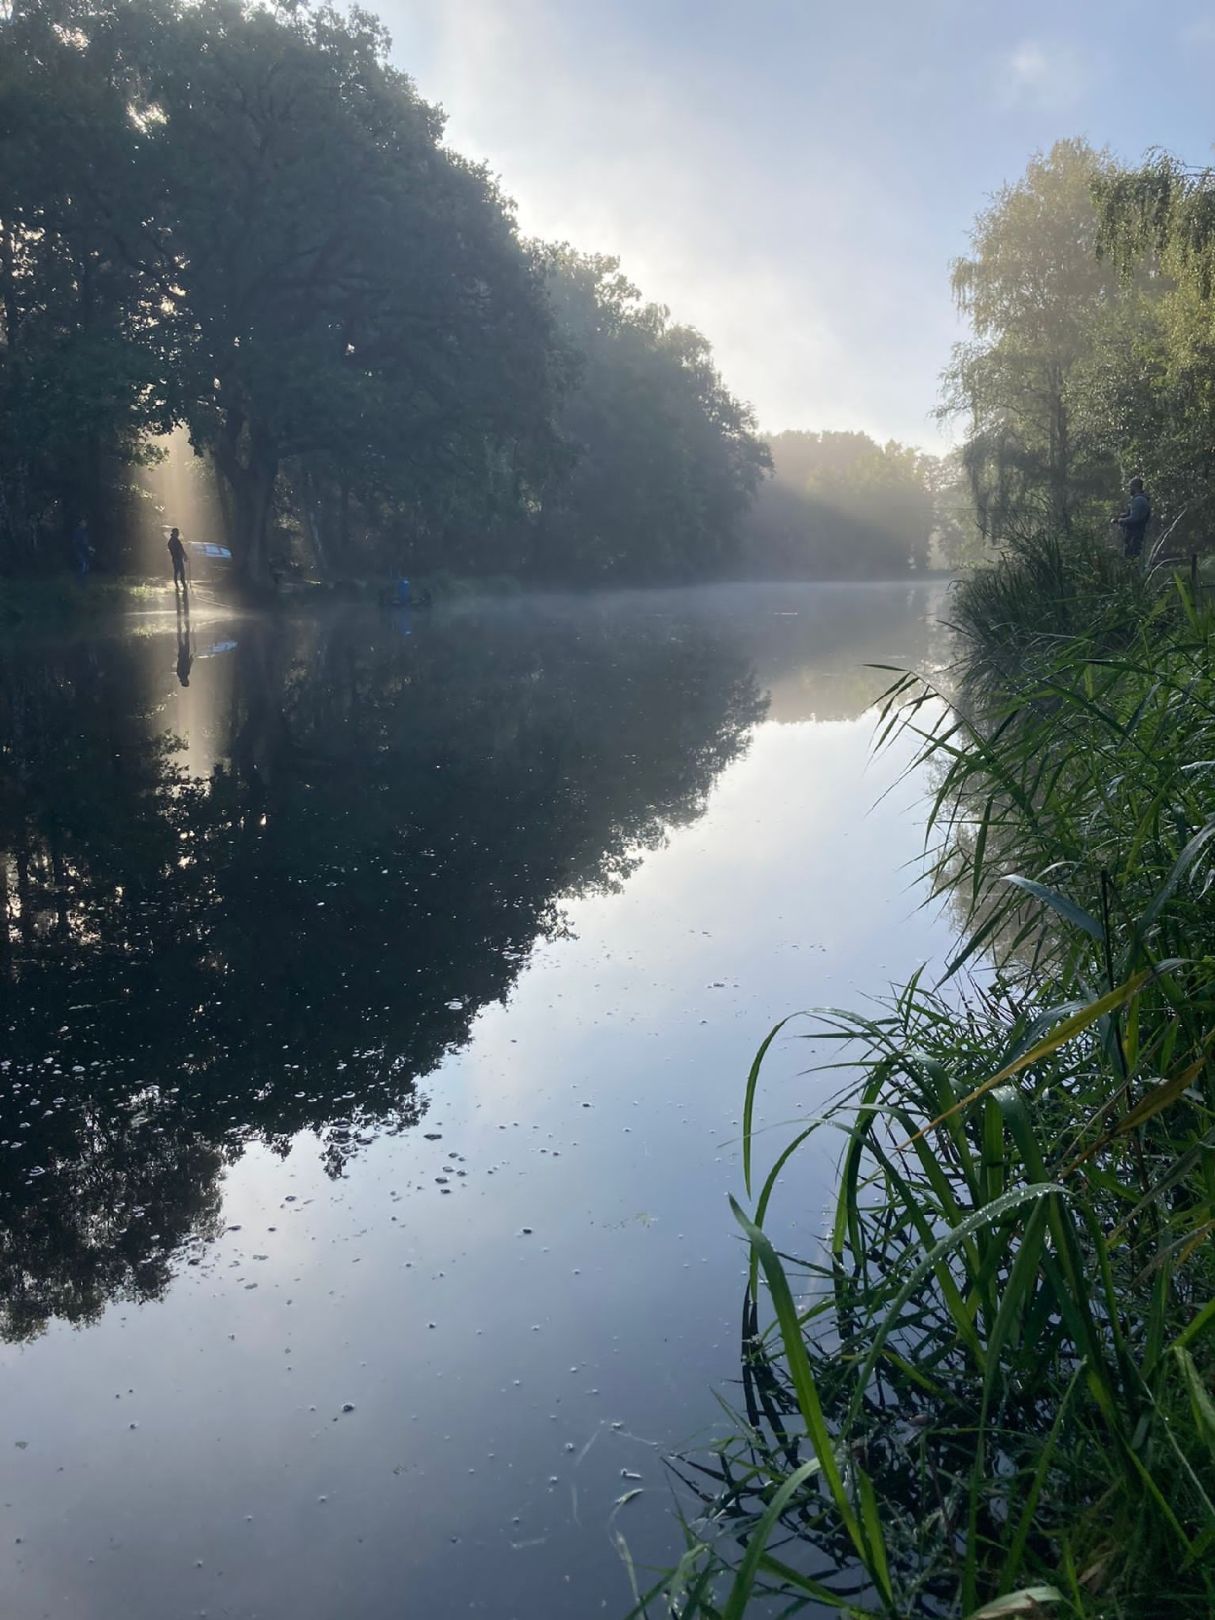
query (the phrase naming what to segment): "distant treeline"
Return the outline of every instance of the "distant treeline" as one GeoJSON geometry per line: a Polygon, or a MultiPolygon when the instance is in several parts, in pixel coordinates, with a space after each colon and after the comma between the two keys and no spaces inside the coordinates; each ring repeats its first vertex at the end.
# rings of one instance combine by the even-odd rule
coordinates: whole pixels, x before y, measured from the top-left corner
{"type": "Polygon", "coordinates": [[[183,428],[217,480],[227,532],[244,575],[258,582],[290,552],[322,571],[369,574],[403,567],[508,572],[569,580],[674,580],[728,572],[738,559],[742,519],[769,459],[748,410],[723,387],[706,340],[639,296],[613,260],[523,241],[492,175],[442,145],[443,118],[388,61],[388,37],[368,13],[294,4],[271,9],[242,0],[11,0],[0,20],[0,570],[15,574],[63,566],[72,525],[87,517],[101,566],[120,567],[139,501],[139,470],[170,430],[183,428]]]}
{"type": "Polygon", "coordinates": [[[956,457],[937,457],[892,441],[882,446],[862,432],[789,432],[779,434],[769,442],[774,475],[762,486],[748,519],[741,566],[749,575],[775,578],[834,579],[895,578],[930,567],[955,566],[964,560],[975,531],[961,466],[956,457]]]}

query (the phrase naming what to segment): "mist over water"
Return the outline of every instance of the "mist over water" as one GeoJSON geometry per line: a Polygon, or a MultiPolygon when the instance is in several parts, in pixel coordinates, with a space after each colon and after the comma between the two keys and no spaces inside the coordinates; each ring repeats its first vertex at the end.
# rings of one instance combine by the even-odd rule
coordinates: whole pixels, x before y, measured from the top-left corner
{"type": "MultiPolygon", "coordinates": [[[[935,587],[771,587],[522,599],[416,616],[349,610],[292,618],[231,615],[198,599],[187,623],[155,610],[110,633],[23,639],[0,649],[0,864],[8,901],[1,950],[5,1085],[0,1091],[0,1286],[6,1418],[0,1451],[0,1527],[11,1549],[0,1583],[8,1611],[82,1616],[463,1613],[565,1616],[624,1611],[630,1595],[612,1527],[644,1564],[670,1549],[668,1449],[712,1430],[715,1388],[736,1378],[743,1253],[730,1234],[742,1082],[757,1040],[790,1009],[872,994],[945,948],[950,927],[911,887],[923,835],[922,788],[898,751],[873,760],[870,704],[889,677],[865,662],[932,664],[945,656],[935,587]]],[[[762,1107],[772,1123],[808,1106],[810,1050],[792,1039],[780,1048],[762,1107]]],[[[811,1198],[797,1226],[811,1240],[819,1213],[811,1198]]]]}

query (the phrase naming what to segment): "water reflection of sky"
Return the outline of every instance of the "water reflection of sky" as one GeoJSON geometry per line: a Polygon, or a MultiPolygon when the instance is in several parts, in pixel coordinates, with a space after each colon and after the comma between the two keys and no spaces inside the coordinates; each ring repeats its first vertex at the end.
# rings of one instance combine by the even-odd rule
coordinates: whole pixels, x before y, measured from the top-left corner
{"type": "MultiPolygon", "coordinates": [[[[902,779],[899,749],[874,762],[871,717],[805,720],[851,680],[858,638],[822,634],[856,599],[836,593],[831,613],[803,592],[811,633],[779,623],[782,690],[799,692],[715,778],[704,814],[672,829],[618,888],[566,899],[566,931],[538,944],[506,997],[477,1011],[467,1041],[421,1081],[429,1106],[416,1128],[359,1143],[340,1180],[326,1176],[319,1138],[305,1130],[288,1143],[247,1142],[223,1171],[222,1235],[186,1242],[165,1298],[138,1305],[118,1299],[84,1329],[56,1323],[26,1346],[0,1349],[7,1400],[0,1464],[0,1537],[9,1542],[0,1587],[7,1612],[107,1619],[201,1614],[272,1617],[621,1614],[629,1586],[608,1529],[614,1501],[640,1484],[644,1491],[614,1522],[643,1566],[677,1551],[660,1452],[711,1430],[718,1418],[711,1392],[735,1378],[743,1258],[725,1200],[742,1186],[737,1144],[743,1078],[757,1042],[779,1016],[815,1004],[855,1005],[945,949],[948,923],[911,885],[922,838],[922,782],[902,779]]],[[[760,1098],[763,1124],[810,1110],[822,1082],[805,1074],[811,1049],[792,1038],[775,1047],[760,1098]]],[[[829,1164],[808,1156],[787,1222],[809,1241],[826,1195],[829,1164]]],[[[736,598],[737,637],[762,673],[772,603],[736,598]]],[[[903,597],[892,610],[889,638],[922,651],[924,599],[903,597]]],[[[183,731],[183,705],[166,722],[183,731]]]]}

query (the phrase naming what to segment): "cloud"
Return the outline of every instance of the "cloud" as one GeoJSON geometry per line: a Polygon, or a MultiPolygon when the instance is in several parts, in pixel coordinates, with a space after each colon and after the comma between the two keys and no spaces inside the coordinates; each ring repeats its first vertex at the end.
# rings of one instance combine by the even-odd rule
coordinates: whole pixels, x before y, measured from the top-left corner
{"type": "Polygon", "coordinates": [[[1183,47],[1205,49],[1215,47],[1215,15],[1205,15],[1194,19],[1179,31],[1179,41],[1183,47]]]}
{"type": "Polygon", "coordinates": [[[1089,93],[1096,77],[1093,57],[1064,42],[1026,39],[1019,44],[1001,62],[1001,91],[1004,104],[1009,108],[1022,106],[1053,113],[1067,112],[1079,105],[1089,93]]]}

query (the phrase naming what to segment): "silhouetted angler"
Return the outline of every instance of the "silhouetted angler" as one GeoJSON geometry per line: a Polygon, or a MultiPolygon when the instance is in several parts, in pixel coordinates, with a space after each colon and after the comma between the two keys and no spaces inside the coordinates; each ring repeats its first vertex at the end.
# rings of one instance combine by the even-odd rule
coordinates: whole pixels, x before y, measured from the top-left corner
{"type": "Polygon", "coordinates": [[[1151,516],[1151,502],[1145,492],[1143,479],[1136,477],[1131,480],[1128,488],[1129,500],[1128,507],[1113,520],[1122,530],[1124,541],[1124,555],[1128,558],[1137,558],[1142,554],[1147,527],[1151,516]]]}
{"type": "Polygon", "coordinates": [[[171,556],[175,589],[179,587],[183,589],[188,588],[185,563],[186,559],[185,549],[180,537],[178,528],[174,527],[171,531],[167,543],[167,548],[171,556]]]}

